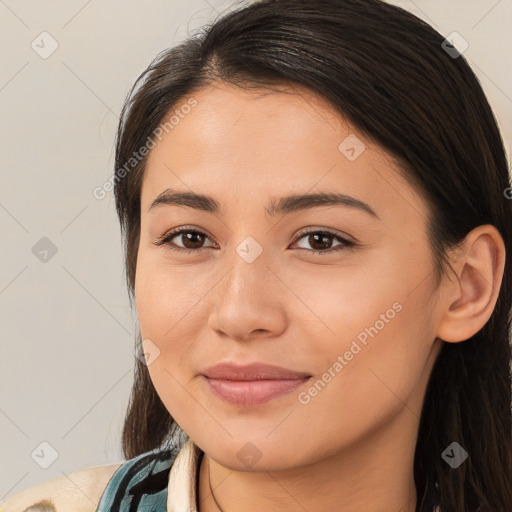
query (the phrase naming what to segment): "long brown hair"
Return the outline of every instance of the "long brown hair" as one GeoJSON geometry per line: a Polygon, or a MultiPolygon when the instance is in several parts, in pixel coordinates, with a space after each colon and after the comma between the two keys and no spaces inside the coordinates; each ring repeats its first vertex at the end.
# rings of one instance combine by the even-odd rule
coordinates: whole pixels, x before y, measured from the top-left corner
{"type": "MultiPolygon", "coordinates": [[[[244,87],[270,87],[278,83],[297,83],[328,99],[334,108],[363,133],[395,156],[409,182],[428,200],[430,212],[428,235],[436,270],[441,274],[447,269],[447,249],[461,242],[470,230],[481,224],[496,225],[506,245],[507,261],[497,303],[489,322],[469,340],[459,343],[444,343],[431,375],[422,412],[414,462],[414,475],[419,497],[427,486],[438,488],[438,502],[443,512],[492,512],[510,510],[512,503],[511,364],[510,332],[512,296],[511,262],[512,246],[512,200],[507,199],[510,182],[505,151],[497,124],[480,84],[462,55],[447,50],[443,35],[407,11],[378,0],[262,0],[230,12],[177,46],[161,52],[137,79],[124,104],[116,140],[115,202],[124,236],[126,275],[131,301],[133,297],[140,228],[140,193],[146,158],[132,159],[164,120],[170,109],[186,103],[195,92],[218,80],[244,87]],[[470,455],[458,469],[452,469],[440,456],[450,443],[458,442],[470,455]]],[[[124,426],[122,444],[126,459],[156,448],[184,436],[161,401],[151,381],[146,365],[136,358],[135,379],[124,426]]],[[[140,332],[136,350],[140,351],[140,332]]]]}

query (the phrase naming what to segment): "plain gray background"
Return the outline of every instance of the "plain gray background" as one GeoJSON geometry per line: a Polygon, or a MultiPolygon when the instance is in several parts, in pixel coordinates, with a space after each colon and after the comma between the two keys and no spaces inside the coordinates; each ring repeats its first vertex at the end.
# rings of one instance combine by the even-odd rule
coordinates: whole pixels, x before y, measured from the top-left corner
{"type": "MultiPolygon", "coordinates": [[[[0,451],[0,501],[25,488],[84,467],[121,462],[120,434],[132,383],[134,335],[136,320],[130,310],[124,283],[121,241],[111,192],[102,201],[94,198],[91,191],[105,182],[113,172],[113,143],[121,106],[131,84],[157,53],[181,40],[225,10],[238,5],[234,1],[196,0],[181,1],[169,0],[132,1],[68,0],[0,0],[0,122],[1,157],[0,220],[2,256],[0,275],[0,451]],[[59,47],[48,57],[52,44],[59,47]]],[[[457,30],[470,44],[464,54],[480,79],[502,129],[509,155],[512,135],[512,81],[510,51],[512,47],[512,0],[407,0],[394,2],[424,19],[445,36],[457,30]]]]}

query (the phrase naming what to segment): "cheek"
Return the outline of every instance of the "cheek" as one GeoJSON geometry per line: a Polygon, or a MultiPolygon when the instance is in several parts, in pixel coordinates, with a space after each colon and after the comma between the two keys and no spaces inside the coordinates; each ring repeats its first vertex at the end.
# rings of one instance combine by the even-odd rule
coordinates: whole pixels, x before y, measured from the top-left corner
{"type": "Polygon", "coordinates": [[[204,293],[191,278],[193,274],[190,270],[170,266],[160,256],[139,252],[135,285],[135,293],[136,305],[143,338],[155,338],[161,343],[168,339],[172,341],[175,332],[185,329],[188,331],[197,320],[192,321],[201,297],[204,293]]]}
{"type": "Polygon", "coordinates": [[[183,388],[196,374],[197,368],[193,367],[194,355],[201,351],[200,341],[208,320],[205,296],[213,284],[209,285],[209,279],[201,275],[191,266],[170,266],[169,262],[149,251],[145,253],[141,251],[139,255],[135,285],[135,298],[142,340],[150,340],[149,347],[155,346],[159,356],[147,367],[155,388],[170,412],[184,406],[187,411],[190,407],[190,395],[183,388]]]}
{"type": "Polygon", "coordinates": [[[352,319],[344,321],[340,318],[337,325],[338,338],[331,342],[317,337],[316,360],[323,362],[317,365],[318,372],[311,384],[297,398],[298,405],[294,414],[294,424],[290,426],[290,438],[294,437],[293,428],[301,430],[301,420],[311,429],[318,428],[326,439],[337,439],[341,445],[354,443],[376,429],[381,427],[403,413],[405,420],[413,423],[421,414],[422,383],[426,374],[425,364],[428,356],[422,325],[418,322],[417,311],[409,304],[403,304],[401,310],[395,302],[395,308],[382,308],[378,302],[375,310],[358,315],[360,323],[352,319]],[[382,312],[385,316],[384,321],[374,314],[382,312]],[[350,322],[350,330],[343,329],[350,322]]]}
{"type": "Polygon", "coordinates": [[[153,386],[168,411],[182,428],[189,429],[190,422],[194,425],[201,421],[201,407],[192,407],[190,388],[190,379],[194,376],[190,367],[191,352],[195,345],[194,340],[199,338],[199,322],[197,316],[201,296],[199,292],[189,293],[190,288],[184,275],[178,271],[171,271],[163,266],[161,262],[153,260],[142,255],[138,261],[135,288],[135,298],[142,340],[150,340],[149,348],[158,354],[147,366],[153,386]]]}
{"type": "Polygon", "coordinates": [[[294,268],[284,268],[279,274],[285,283],[290,283],[291,292],[282,297],[282,302],[286,301],[291,318],[289,323],[310,327],[309,340],[313,334],[316,338],[315,346],[319,343],[327,349],[348,349],[352,340],[357,338],[362,344],[375,337],[382,337],[382,333],[390,330],[389,325],[396,324],[405,306],[413,314],[412,308],[407,305],[416,297],[410,292],[425,275],[417,261],[415,272],[410,270],[411,263],[399,259],[396,254],[379,254],[355,256],[340,267],[307,265],[298,271],[294,268]]]}
{"type": "Polygon", "coordinates": [[[334,280],[332,273],[326,272],[324,277],[317,271],[313,277],[303,273],[293,291],[303,299],[303,304],[297,303],[291,323],[297,325],[298,338],[297,347],[306,352],[315,353],[318,384],[302,396],[302,403],[309,403],[316,414],[329,407],[333,418],[330,426],[342,425],[349,413],[354,422],[369,423],[403,407],[422,379],[434,336],[427,313],[432,285],[429,275],[430,270],[428,258],[416,259],[413,264],[409,258],[395,254],[359,268],[344,269],[334,280]]]}

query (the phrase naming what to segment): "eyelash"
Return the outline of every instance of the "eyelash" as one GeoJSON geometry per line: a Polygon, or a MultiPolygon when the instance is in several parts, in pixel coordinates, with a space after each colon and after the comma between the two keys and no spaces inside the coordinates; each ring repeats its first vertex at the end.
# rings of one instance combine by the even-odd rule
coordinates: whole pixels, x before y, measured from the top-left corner
{"type": "MultiPolygon", "coordinates": [[[[351,249],[357,246],[358,244],[326,230],[311,230],[299,234],[292,243],[296,243],[308,235],[317,234],[330,236],[341,242],[341,245],[325,250],[303,249],[317,255],[322,255],[336,253],[341,250],[351,249]]],[[[190,249],[181,247],[171,244],[171,240],[176,237],[185,233],[194,233],[202,235],[208,238],[206,234],[196,229],[184,228],[179,228],[165,234],[154,242],[153,243],[158,246],[167,246],[169,249],[184,253],[197,253],[207,248],[190,249]]]]}

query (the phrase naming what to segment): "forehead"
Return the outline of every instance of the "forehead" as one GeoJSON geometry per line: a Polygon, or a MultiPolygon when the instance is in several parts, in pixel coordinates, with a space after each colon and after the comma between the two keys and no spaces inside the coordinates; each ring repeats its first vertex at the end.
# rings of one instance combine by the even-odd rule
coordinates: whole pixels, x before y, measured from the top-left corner
{"type": "Polygon", "coordinates": [[[268,89],[248,89],[225,83],[215,83],[193,94],[197,105],[190,114],[184,117],[172,131],[191,142],[198,142],[205,148],[209,145],[209,149],[221,149],[226,141],[244,140],[246,148],[270,140],[295,140],[303,142],[309,139],[313,131],[321,135],[329,132],[336,141],[339,133],[350,129],[348,123],[340,116],[326,99],[304,87],[293,84],[277,84],[268,89]]]}
{"type": "Polygon", "coordinates": [[[167,188],[204,193],[221,198],[229,197],[230,205],[239,202],[255,202],[267,204],[269,196],[329,189],[356,196],[381,210],[391,203],[397,212],[402,215],[412,208],[424,216],[426,208],[417,194],[401,176],[395,159],[380,146],[360,133],[324,98],[305,88],[293,85],[276,86],[272,90],[262,89],[248,90],[228,84],[214,84],[185,98],[172,107],[170,114],[177,111],[192,97],[196,102],[161,139],[149,154],[143,182],[142,198],[143,208],[167,188]],[[359,155],[345,152],[353,146],[359,155]]]}

